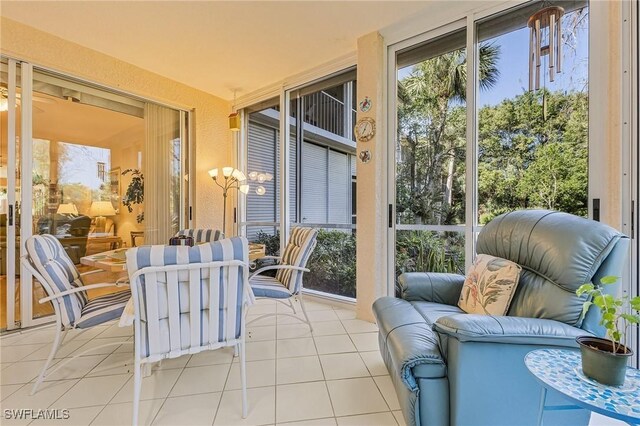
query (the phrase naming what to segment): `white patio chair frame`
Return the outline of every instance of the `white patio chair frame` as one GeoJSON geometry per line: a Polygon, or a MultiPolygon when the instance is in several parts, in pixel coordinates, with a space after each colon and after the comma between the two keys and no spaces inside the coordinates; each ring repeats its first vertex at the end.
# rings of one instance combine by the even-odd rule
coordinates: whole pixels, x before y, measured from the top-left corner
{"type": "MultiPolygon", "coordinates": [[[[80,292],[85,292],[93,289],[109,287],[128,287],[128,283],[119,280],[114,283],[101,283],[89,285],[85,285],[61,292],[57,292],[53,291],[53,287],[45,277],[35,268],[31,262],[28,254],[21,256],[21,262],[34,277],[38,280],[49,296],[38,300],[41,305],[47,302],[52,302],[56,319],[56,333],[50,353],[38,377],[31,390],[30,395],[34,395],[37,389],[47,376],[53,374],[68,363],[73,361],[84,354],[100,348],[116,345],[131,344],[132,342],[128,341],[124,341],[113,342],[94,347],[89,348],[75,355],[60,362],[47,375],[47,370],[59,349],[64,346],[64,342],[69,330],[77,328],[75,326],[67,327],[63,326],[60,309],[64,309],[59,305],[63,302],[61,298],[65,296],[80,292]]],[[[77,329],[81,331],[65,343],[69,343],[85,332],[93,327],[82,329],[77,329]]],[[[80,277],[103,271],[96,270],[83,273],[80,274],[80,277]]]]}
{"type": "MultiPolygon", "coordinates": [[[[242,268],[244,279],[244,288],[250,292],[249,281],[249,269],[248,264],[240,260],[227,260],[198,263],[176,264],[160,266],[150,266],[141,268],[130,275],[130,280],[135,309],[134,330],[135,334],[134,345],[134,386],[133,409],[133,425],[138,425],[139,408],[142,380],[142,368],[152,363],[189,354],[194,354],[207,350],[212,350],[227,347],[234,347],[239,353],[240,370],[242,393],[242,417],[246,418],[248,409],[246,381],[245,350],[245,319],[247,307],[247,301],[243,301],[240,315],[241,321],[240,337],[202,346],[190,346],[186,348],[147,356],[142,356],[140,339],[141,335],[140,317],[141,295],[139,287],[141,283],[140,278],[145,277],[147,300],[146,319],[148,323],[159,322],[157,297],[158,291],[156,273],[174,273],[176,282],[178,278],[178,271],[189,271],[190,288],[201,285],[199,271],[209,268],[209,285],[212,286],[212,277],[219,277],[219,273],[212,273],[216,269],[228,268],[230,272],[235,268],[237,274],[242,268]],[[155,309],[155,318],[150,317],[155,309]]],[[[180,325],[180,319],[171,320],[171,316],[176,314],[175,308],[169,308],[169,335],[181,334],[180,325]],[[177,327],[177,332],[172,328],[177,327]]],[[[189,332],[193,335],[197,330],[196,323],[192,319],[189,332]]],[[[195,296],[190,289],[189,293],[191,306],[195,300],[191,297],[197,297],[198,306],[200,302],[199,295],[195,296]]],[[[191,319],[195,314],[200,315],[201,310],[190,311],[191,319]]],[[[212,305],[214,297],[209,297],[209,309],[212,305]]],[[[178,306],[177,314],[180,315],[178,306]]]]}
{"type": "MultiPolygon", "coordinates": [[[[291,265],[280,264],[263,267],[251,274],[249,281],[254,277],[266,271],[270,270],[289,269],[299,271],[302,273],[299,289],[288,298],[284,299],[285,298],[262,297],[256,296],[256,300],[263,299],[268,299],[275,300],[292,309],[293,314],[285,313],[271,313],[260,315],[246,324],[249,325],[264,318],[278,315],[279,316],[286,316],[294,318],[303,323],[307,324],[311,332],[313,332],[313,327],[308,316],[302,295],[304,284],[304,272],[311,272],[308,268],[291,265]],[[290,299],[297,299],[299,301],[305,319],[303,319],[296,315],[296,309],[290,299]]],[[[269,259],[278,261],[281,261],[281,257],[275,256],[265,256],[260,259],[269,259]]],[[[317,242],[315,240],[310,248],[310,253],[315,249],[317,242]]]]}

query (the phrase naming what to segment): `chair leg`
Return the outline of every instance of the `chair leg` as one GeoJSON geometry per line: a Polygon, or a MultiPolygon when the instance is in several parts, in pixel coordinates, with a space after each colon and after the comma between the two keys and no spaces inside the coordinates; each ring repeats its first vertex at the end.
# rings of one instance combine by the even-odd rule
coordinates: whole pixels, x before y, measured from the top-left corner
{"type": "Polygon", "coordinates": [[[141,391],[142,377],[142,369],[144,366],[140,365],[139,359],[136,359],[134,363],[134,384],[133,407],[133,414],[132,425],[134,426],[138,425],[139,409],[140,395],[141,391]]]}
{"type": "Polygon", "coordinates": [[[300,294],[298,296],[300,303],[301,308],[307,323],[309,327],[311,332],[313,332],[313,328],[310,321],[306,311],[305,305],[303,299],[302,293],[300,291],[300,294]]]}
{"type": "Polygon", "coordinates": [[[245,342],[243,337],[240,344],[235,347],[239,349],[240,354],[239,354],[241,382],[242,392],[242,417],[243,419],[247,417],[248,411],[247,393],[246,384],[246,377],[245,354],[245,342]]]}
{"type": "Polygon", "coordinates": [[[147,363],[142,366],[142,373],[143,377],[147,377],[151,376],[152,372],[152,367],[151,363],[147,363]]]}
{"type": "Polygon", "coordinates": [[[64,335],[61,340],[61,327],[58,325],[56,328],[56,333],[52,347],[48,358],[44,365],[40,374],[33,386],[30,395],[34,395],[36,392],[39,385],[41,384],[45,377],[46,372],[59,348],[62,342],[66,336],[68,330],[65,330],[64,335]]]}
{"type": "Polygon", "coordinates": [[[291,308],[294,314],[297,314],[297,312],[295,308],[295,306],[292,301],[290,297],[288,300],[290,308],[291,308]]]}

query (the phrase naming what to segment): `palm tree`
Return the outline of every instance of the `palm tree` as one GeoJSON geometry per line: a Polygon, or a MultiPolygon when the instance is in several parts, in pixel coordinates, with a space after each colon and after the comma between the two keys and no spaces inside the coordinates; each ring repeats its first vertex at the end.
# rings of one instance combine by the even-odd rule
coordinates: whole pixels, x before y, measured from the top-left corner
{"type": "MultiPolygon", "coordinates": [[[[449,100],[464,101],[466,97],[467,68],[466,63],[466,49],[459,49],[427,60],[415,65],[411,75],[399,83],[400,101],[409,100],[413,102],[420,100],[429,103],[437,102],[437,98],[445,98],[449,100]]],[[[479,85],[481,90],[488,90],[497,83],[500,73],[497,65],[500,55],[500,47],[490,43],[482,43],[479,48],[479,85]]]]}
{"type": "MultiPolygon", "coordinates": [[[[416,209],[416,215],[439,224],[448,221],[453,204],[453,190],[456,167],[456,158],[457,138],[445,136],[445,130],[453,106],[459,106],[466,101],[467,58],[465,49],[459,49],[426,60],[414,66],[412,73],[398,84],[398,96],[400,103],[399,113],[407,117],[422,117],[418,120],[408,119],[409,127],[404,136],[404,141],[408,149],[408,176],[411,198],[429,204],[416,209]],[[417,155],[422,155],[426,160],[427,167],[417,171],[417,155]]],[[[500,74],[497,64],[500,54],[500,47],[485,42],[479,46],[479,85],[481,90],[489,89],[496,84],[500,74]]]]}

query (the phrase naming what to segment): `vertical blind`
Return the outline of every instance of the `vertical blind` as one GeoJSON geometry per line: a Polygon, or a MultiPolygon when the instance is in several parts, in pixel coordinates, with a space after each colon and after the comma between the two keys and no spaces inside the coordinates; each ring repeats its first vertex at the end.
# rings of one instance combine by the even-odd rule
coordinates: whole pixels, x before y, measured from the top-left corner
{"type": "Polygon", "coordinates": [[[180,115],[178,111],[147,102],[144,107],[145,115],[145,153],[143,165],[144,181],[144,203],[145,244],[167,244],[169,239],[177,232],[179,218],[174,217],[171,207],[179,196],[179,185],[176,193],[175,178],[180,179],[181,174],[180,170],[175,171],[174,162],[176,139],[179,143],[180,134],[179,119],[180,115]]]}

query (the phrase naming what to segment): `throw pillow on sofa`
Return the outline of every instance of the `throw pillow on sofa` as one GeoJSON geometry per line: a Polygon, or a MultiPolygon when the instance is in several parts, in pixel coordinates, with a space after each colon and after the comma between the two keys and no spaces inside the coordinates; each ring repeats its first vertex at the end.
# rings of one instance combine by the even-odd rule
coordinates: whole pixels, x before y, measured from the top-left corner
{"type": "Polygon", "coordinates": [[[465,280],[458,303],[459,307],[467,313],[500,316],[506,315],[511,301],[519,280],[521,268],[518,264],[505,259],[484,254],[479,254],[470,268],[465,280]]]}

